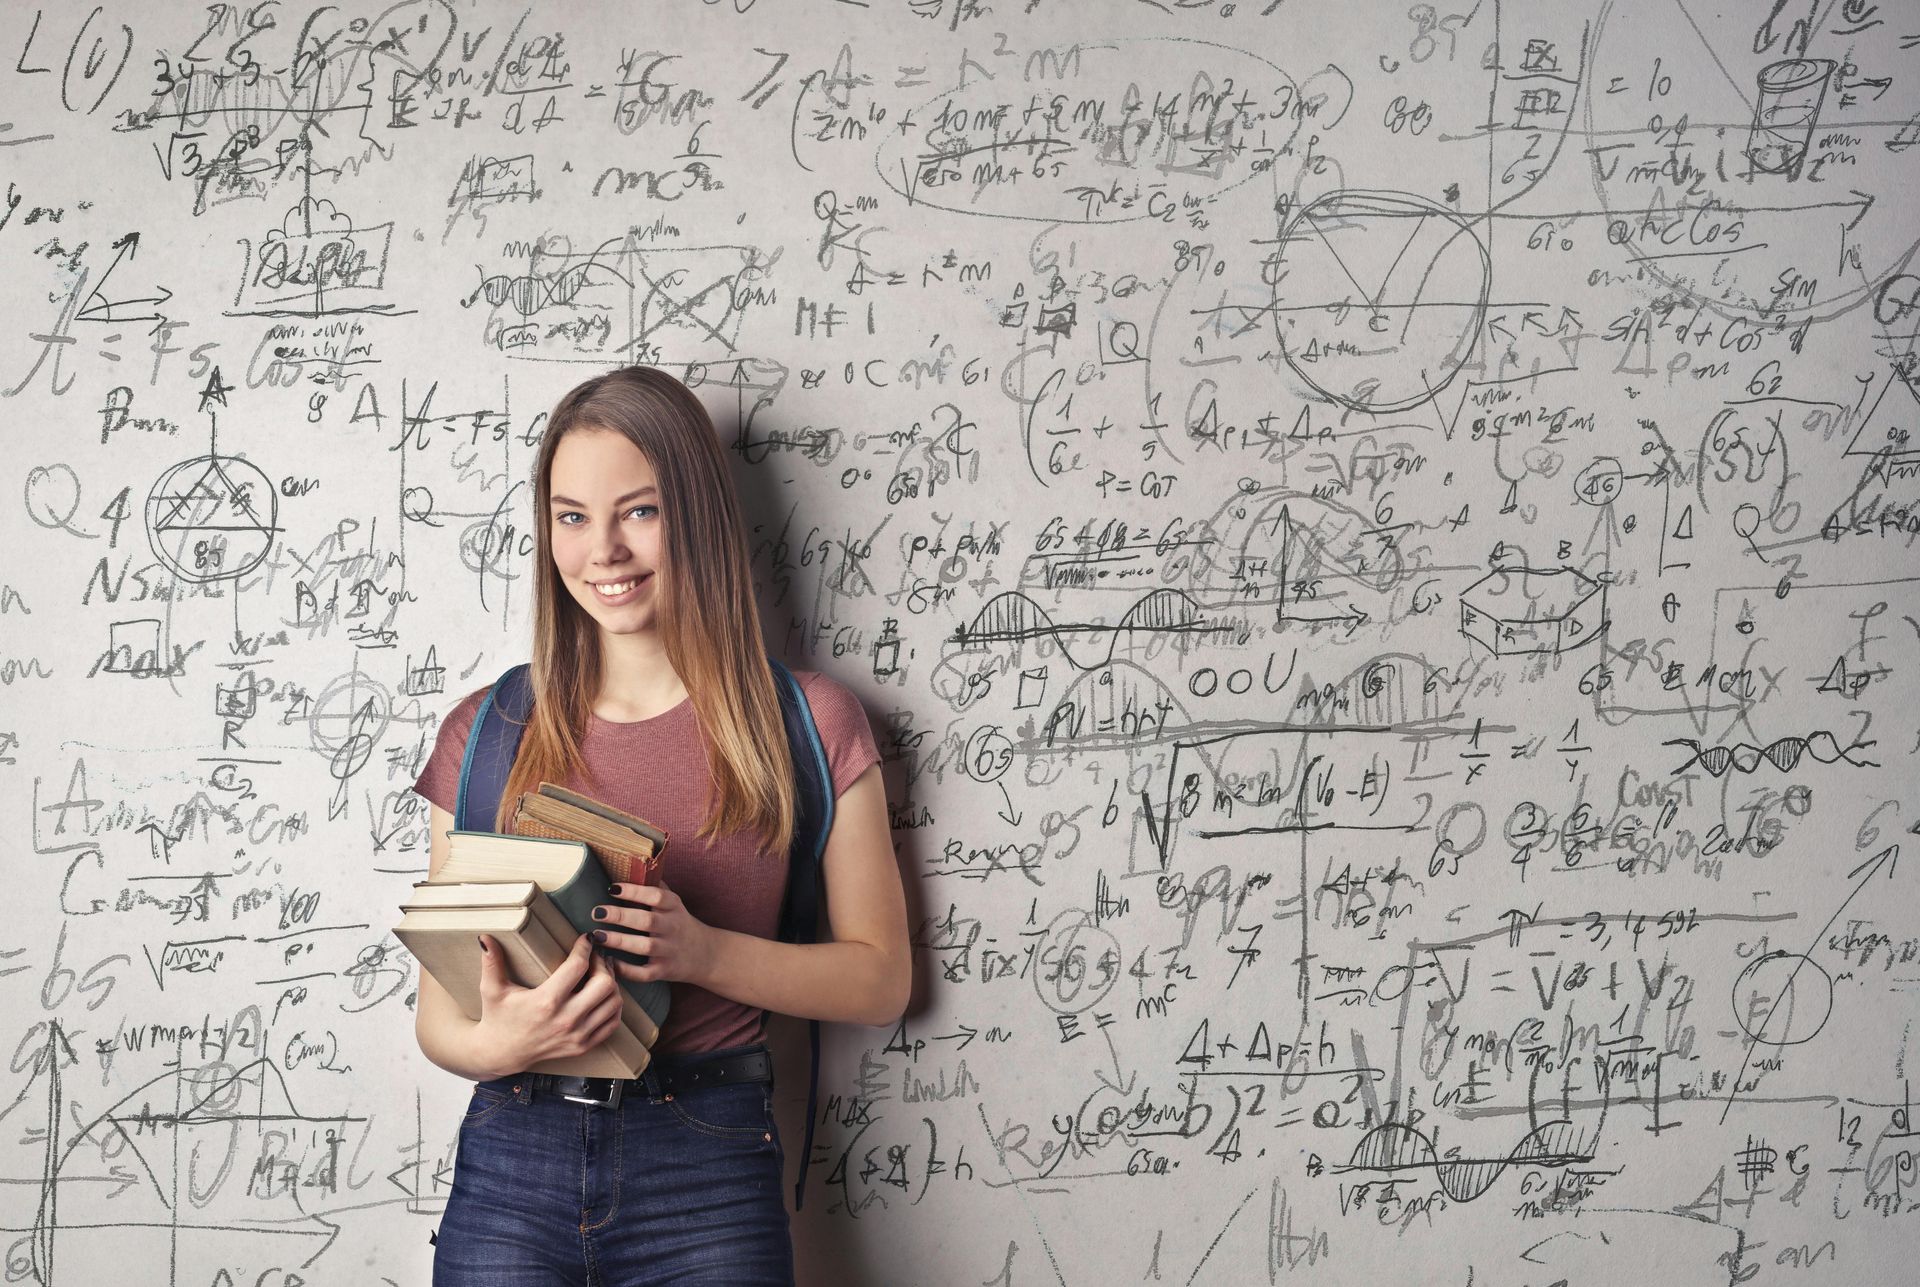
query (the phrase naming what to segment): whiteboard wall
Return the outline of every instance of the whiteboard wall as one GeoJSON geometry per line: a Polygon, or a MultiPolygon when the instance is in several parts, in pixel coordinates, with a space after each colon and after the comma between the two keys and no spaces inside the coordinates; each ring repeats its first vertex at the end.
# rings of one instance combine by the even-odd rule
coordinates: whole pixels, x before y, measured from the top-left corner
{"type": "MultiPolygon", "coordinates": [[[[828,1025],[809,1198],[794,1225],[804,1281],[820,1283],[1902,1283],[1920,1225],[1911,1081],[1920,941],[1915,882],[1919,487],[1916,10],[1902,3],[1448,3],[656,0],[645,5],[476,3],[10,6],[0,18],[1,409],[0,828],[11,907],[0,947],[9,1282],[425,1283],[467,1089],[413,1043],[413,963],[386,930],[426,863],[426,804],[407,791],[453,701],[526,654],[532,451],[558,394],[611,365],[661,365],[697,388],[731,453],[773,651],[858,691],[879,739],[915,947],[916,1001],[897,1030],[828,1025]]],[[[805,1025],[779,1023],[777,1100],[791,1169],[803,1126],[805,1025]]]]}

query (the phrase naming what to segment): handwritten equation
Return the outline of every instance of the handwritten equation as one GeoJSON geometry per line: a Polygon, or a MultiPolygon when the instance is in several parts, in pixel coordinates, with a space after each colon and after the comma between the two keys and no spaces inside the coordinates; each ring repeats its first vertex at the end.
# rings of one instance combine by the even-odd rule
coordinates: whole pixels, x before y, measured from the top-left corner
{"type": "MultiPolygon", "coordinates": [[[[1891,0],[1370,2],[954,0],[132,5],[14,5],[0,19],[0,383],[8,537],[0,564],[0,826],[12,912],[0,944],[8,1281],[290,1286],[425,1282],[466,1086],[425,1061],[412,1038],[416,964],[385,928],[427,862],[426,803],[408,790],[454,702],[525,655],[533,539],[529,467],[554,398],[611,365],[661,365],[703,396],[734,460],[772,645],[861,693],[881,747],[915,943],[916,1003],[897,1029],[829,1028],[808,1203],[794,1224],[806,1282],[896,1284],[1889,1284],[1910,1282],[1920,1237],[1920,839],[1920,215],[1920,9],[1891,0]]],[[[779,1098],[791,1163],[804,1112],[804,1065],[783,1057],[779,1098]]]]}

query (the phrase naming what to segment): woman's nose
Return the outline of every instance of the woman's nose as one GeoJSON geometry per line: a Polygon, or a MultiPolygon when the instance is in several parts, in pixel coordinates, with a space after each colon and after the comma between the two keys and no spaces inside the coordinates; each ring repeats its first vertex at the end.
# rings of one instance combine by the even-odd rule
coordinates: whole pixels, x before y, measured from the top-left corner
{"type": "Polygon", "coordinates": [[[615,526],[601,530],[596,536],[593,547],[592,558],[594,565],[604,569],[612,569],[627,561],[629,553],[619,529],[615,526]]]}

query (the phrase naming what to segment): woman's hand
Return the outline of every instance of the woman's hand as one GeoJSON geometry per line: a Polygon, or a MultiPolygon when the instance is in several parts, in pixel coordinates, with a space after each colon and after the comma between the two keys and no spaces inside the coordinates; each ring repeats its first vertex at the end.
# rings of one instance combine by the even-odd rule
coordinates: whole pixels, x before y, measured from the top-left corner
{"type": "Polygon", "coordinates": [[[565,961],[546,980],[532,988],[511,979],[503,950],[493,935],[480,935],[484,946],[480,988],[482,1014],[474,1030],[481,1046],[504,1065],[499,1075],[509,1075],[551,1058],[572,1058],[601,1045],[621,1023],[623,1000],[609,962],[593,949],[588,934],[580,934],[565,961]]]}
{"type": "Polygon", "coordinates": [[[602,946],[649,957],[648,965],[639,966],[615,958],[609,962],[619,977],[639,982],[667,980],[701,984],[709,977],[719,950],[720,931],[702,922],[687,909],[679,896],[661,882],[647,885],[616,885],[611,888],[617,901],[594,908],[603,927],[593,932],[602,946]]]}

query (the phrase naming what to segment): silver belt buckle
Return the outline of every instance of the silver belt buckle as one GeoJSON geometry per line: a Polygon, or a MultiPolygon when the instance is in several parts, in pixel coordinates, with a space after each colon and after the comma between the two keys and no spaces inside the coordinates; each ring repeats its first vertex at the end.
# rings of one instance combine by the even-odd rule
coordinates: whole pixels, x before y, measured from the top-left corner
{"type": "Polygon", "coordinates": [[[608,1098],[602,1099],[586,1096],[562,1093],[561,1098],[568,1101],[584,1104],[593,1107],[603,1107],[610,1108],[619,1106],[623,1095],[624,1085],[623,1080],[610,1078],[611,1093],[608,1098]]]}

